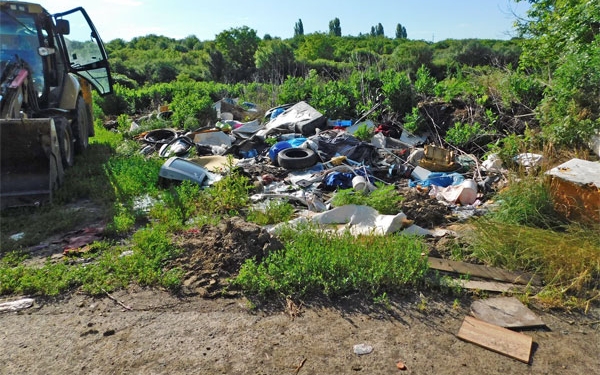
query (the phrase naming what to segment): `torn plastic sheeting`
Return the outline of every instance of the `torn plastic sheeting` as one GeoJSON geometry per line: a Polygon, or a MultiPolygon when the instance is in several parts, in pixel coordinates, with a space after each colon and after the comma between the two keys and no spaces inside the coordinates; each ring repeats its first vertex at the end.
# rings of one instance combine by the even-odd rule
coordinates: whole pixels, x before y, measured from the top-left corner
{"type": "Polygon", "coordinates": [[[450,203],[454,203],[458,202],[463,205],[472,205],[477,199],[477,185],[474,180],[468,179],[457,185],[452,185],[444,187],[433,185],[429,194],[435,197],[439,200],[444,200],[450,203]]]}
{"type": "Polygon", "coordinates": [[[309,142],[313,142],[314,146],[311,143],[311,148],[317,152],[322,160],[329,160],[336,156],[346,156],[348,159],[360,161],[366,165],[372,165],[376,155],[376,149],[372,144],[361,141],[352,135],[343,131],[329,130],[322,132],[315,136],[309,137],[309,142]]]}
{"type": "Polygon", "coordinates": [[[322,129],[326,127],[326,119],[322,114],[305,102],[301,101],[287,109],[265,125],[265,129],[257,133],[258,134],[264,136],[277,131],[284,133],[294,132],[301,133],[304,135],[310,135],[315,134],[317,128],[322,129]]]}
{"type": "Polygon", "coordinates": [[[221,146],[230,147],[232,143],[231,139],[228,135],[221,131],[208,131],[210,132],[197,133],[194,137],[194,143],[199,144],[206,145],[221,146]]]}
{"type": "Polygon", "coordinates": [[[515,162],[520,165],[527,168],[532,167],[536,167],[540,165],[543,160],[543,155],[531,153],[523,153],[514,157],[515,162]]]}
{"type": "Polygon", "coordinates": [[[323,180],[326,189],[330,190],[334,190],[337,188],[344,189],[348,189],[353,187],[352,181],[355,176],[361,176],[367,179],[369,183],[373,183],[372,177],[367,174],[366,175],[362,169],[358,169],[353,172],[332,172],[326,175],[326,176],[323,180]]]}
{"type": "Polygon", "coordinates": [[[405,130],[404,130],[401,135],[399,139],[401,142],[410,146],[416,146],[424,144],[427,140],[428,136],[427,135],[419,136],[411,134],[405,130]]]}
{"type": "Polygon", "coordinates": [[[484,171],[494,172],[498,172],[502,170],[503,166],[502,160],[500,158],[498,154],[490,154],[485,161],[482,162],[481,166],[484,171]]]}
{"type": "Polygon", "coordinates": [[[246,139],[250,138],[264,127],[257,121],[259,120],[255,120],[250,122],[245,123],[241,126],[232,130],[232,134],[240,138],[246,139]]]}
{"type": "Polygon", "coordinates": [[[375,234],[386,235],[396,232],[401,229],[406,218],[405,213],[399,213],[395,215],[381,215],[378,211],[371,207],[362,205],[345,205],[316,215],[312,217],[311,221],[320,224],[345,224],[353,235],[362,234],[375,234]]]}
{"type": "Polygon", "coordinates": [[[435,172],[431,172],[426,179],[422,180],[415,180],[408,183],[410,187],[418,187],[416,186],[428,187],[432,186],[447,187],[453,185],[460,185],[464,180],[464,176],[458,173],[435,172]]]}
{"type": "Polygon", "coordinates": [[[285,194],[283,193],[264,193],[262,194],[255,194],[250,196],[250,200],[256,203],[261,201],[265,199],[280,199],[291,200],[296,201],[308,207],[308,204],[303,196],[299,196],[302,194],[294,193],[285,194]]]}

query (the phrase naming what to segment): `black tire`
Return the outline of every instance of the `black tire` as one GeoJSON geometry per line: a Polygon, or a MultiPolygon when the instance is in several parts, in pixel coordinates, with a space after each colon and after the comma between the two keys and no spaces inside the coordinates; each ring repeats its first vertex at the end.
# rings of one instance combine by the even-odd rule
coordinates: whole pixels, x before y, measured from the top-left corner
{"type": "Polygon", "coordinates": [[[278,154],[277,160],[280,167],[287,169],[295,170],[300,169],[305,169],[310,167],[316,164],[318,159],[316,154],[313,150],[305,148],[286,148],[288,149],[281,150],[278,154]]]}
{"type": "Polygon", "coordinates": [[[88,138],[89,136],[90,119],[88,115],[88,111],[83,97],[79,96],[77,100],[76,107],[76,118],[72,122],[71,126],[73,135],[75,140],[75,152],[78,154],[82,153],[84,150],[88,148],[89,142],[88,138]]]}
{"type": "Polygon", "coordinates": [[[54,117],[54,121],[57,133],[58,138],[62,164],[65,169],[73,166],[75,157],[75,148],[73,136],[71,127],[70,127],[67,119],[63,117],[55,118],[54,117]]]}

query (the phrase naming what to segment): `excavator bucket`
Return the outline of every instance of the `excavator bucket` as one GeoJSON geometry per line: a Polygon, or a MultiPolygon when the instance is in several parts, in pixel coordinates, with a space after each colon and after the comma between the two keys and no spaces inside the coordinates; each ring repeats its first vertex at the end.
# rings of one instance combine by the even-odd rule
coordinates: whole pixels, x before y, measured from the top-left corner
{"type": "Polygon", "coordinates": [[[54,122],[50,117],[42,119],[0,119],[0,208],[4,209],[8,207],[38,205],[51,202],[53,190],[62,184],[64,175],[56,129],[54,122]]]}

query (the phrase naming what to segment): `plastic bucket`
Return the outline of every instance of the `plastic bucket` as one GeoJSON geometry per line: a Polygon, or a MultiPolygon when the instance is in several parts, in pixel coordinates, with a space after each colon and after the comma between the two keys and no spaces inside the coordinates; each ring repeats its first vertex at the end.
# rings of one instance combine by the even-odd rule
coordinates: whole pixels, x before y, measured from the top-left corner
{"type": "Polygon", "coordinates": [[[478,191],[477,184],[474,180],[470,179],[465,179],[461,184],[462,190],[458,198],[459,202],[463,205],[469,205],[474,203],[477,198],[477,193],[478,191]]]}
{"type": "Polygon", "coordinates": [[[364,191],[368,188],[368,184],[366,179],[362,176],[354,176],[352,180],[352,184],[353,188],[357,191],[364,191]]]}

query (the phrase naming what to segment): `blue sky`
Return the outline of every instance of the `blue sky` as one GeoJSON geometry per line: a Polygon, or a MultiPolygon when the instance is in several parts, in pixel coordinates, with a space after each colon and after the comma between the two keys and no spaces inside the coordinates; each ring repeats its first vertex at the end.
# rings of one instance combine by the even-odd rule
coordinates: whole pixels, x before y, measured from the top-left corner
{"type": "Polygon", "coordinates": [[[408,38],[435,42],[445,39],[464,39],[469,38],[492,39],[509,39],[515,35],[513,24],[517,16],[523,16],[528,8],[528,2],[517,3],[512,0],[351,0],[336,1],[316,0],[292,1],[259,0],[251,1],[231,0],[223,1],[185,0],[40,0],[41,4],[53,14],[80,6],[84,7],[94,22],[104,42],[119,38],[129,41],[134,37],[155,34],[180,39],[193,34],[201,40],[213,40],[221,31],[244,26],[256,30],[259,38],[267,34],[285,39],[292,37],[295,23],[301,18],[305,34],[328,31],[329,21],[339,17],[343,35],[368,34],[371,28],[381,22],[386,36],[394,38],[397,23],[402,24],[407,29],[408,38]]]}

